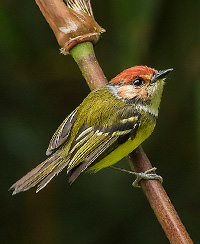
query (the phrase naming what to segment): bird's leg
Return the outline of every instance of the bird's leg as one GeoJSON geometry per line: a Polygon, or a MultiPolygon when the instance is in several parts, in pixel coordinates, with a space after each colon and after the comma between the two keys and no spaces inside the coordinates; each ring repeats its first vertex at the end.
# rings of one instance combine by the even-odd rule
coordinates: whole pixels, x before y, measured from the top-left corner
{"type": "Polygon", "coordinates": [[[136,179],[132,184],[133,187],[139,187],[137,188],[142,187],[139,184],[139,183],[142,179],[149,180],[153,180],[157,179],[158,180],[162,183],[163,182],[163,178],[159,175],[155,174],[157,173],[152,173],[153,170],[154,172],[157,168],[154,167],[148,170],[147,170],[144,172],[136,173],[138,172],[131,171],[124,169],[114,166],[110,166],[110,168],[121,171],[122,172],[129,173],[127,174],[132,174],[136,176],[136,179]]]}

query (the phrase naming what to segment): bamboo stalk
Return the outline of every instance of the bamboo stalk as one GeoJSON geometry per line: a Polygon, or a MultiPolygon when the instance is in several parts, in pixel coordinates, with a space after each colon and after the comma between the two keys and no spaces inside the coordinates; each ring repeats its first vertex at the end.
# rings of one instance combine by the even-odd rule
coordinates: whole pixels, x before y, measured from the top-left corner
{"type": "MultiPolygon", "coordinates": [[[[146,196],[155,214],[165,233],[169,240],[173,244],[192,244],[193,242],[190,237],[186,230],[177,213],[168,196],[161,183],[157,180],[141,180],[141,185],[142,189],[146,196]]],[[[143,172],[147,170],[153,168],[141,145],[132,152],[129,156],[130,161],[129,161],[131,169],[135,169],[136,172],[143,172]]]]}
{"type": "Polygon", "coordinates": [[[87,83],[91,90],[96,89],[100,87],[105,85],[107,82],[107,80],[97,60],[94,52],[93,45],[91,42],[87,42],[76,45],[74,48],[70,49],[70,53],[78,65],[87,83]]]}
{"type": "MultiPolygon", "coordinates": [[[[155,213],[157,218],[166,234],[171,244],[192,244],[193,242],[190,237],[181,221],[164,189],[161,184],[158,180],[141,180],[141,186],[152,208],[155,213]]],[[[83,39],[79,38],[79,41],[75,43],[70,51],[71,54],[77,63],[90,88],[93,89],[103,86],[107,81],[103,72],[95,56],[92,43],[88,42],[82,43],[83,39]]],[[[65,19],[68,17],[63,15],[64,7],[62,0],[35,0],[44,16],[51,27],[54,31],[54,35],[60,36],[60,29],[59,27],[61,19],[65,19]],[[59,16],[65,17],[63,18],[57,17],[59,16]],[[56,33],[59,32],[59,35],[56,33]]],[[[140,172],[144,172],[152,167],[152,166],[141,146],[140,146],[129,155],[129,161],[131,169],[140,172]]],[[[62,37],[61,40],[57,37],[58,42],[61,43],[61,47],[65,46],[63,40],[66,40],[63,31],[61,34],[62,37]]],[[[86,38],[85,41],[89,41],[86,38]]],[[[92,39],[91,42],[95,42],[92,39]]]]}

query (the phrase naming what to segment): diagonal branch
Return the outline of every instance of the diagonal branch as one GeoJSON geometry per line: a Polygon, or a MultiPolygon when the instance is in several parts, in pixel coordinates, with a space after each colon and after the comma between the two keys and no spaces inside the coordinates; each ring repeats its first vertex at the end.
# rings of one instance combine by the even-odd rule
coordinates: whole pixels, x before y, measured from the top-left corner
{"type": "MultiPolygon", "coordinates": [[[[77,63],[90,88],[93,89],[103,86],[107,81],[103,72],[96,59],[94,52],[92,43],[96,43],[100,35],[104,30],[96,23],[93,16],[91,6],[89,0],[66,0],[67,5],[61,0],[35,0],[47,21],[54,32],[63,53],[68,53],[69,51],[77,63]]],[[[191,244],[193,243],[180,219],[177,214],[170,200],[160,182],[156,180],[141,180],[141,186],[149,202],[170,242],[174,244],[191,244]]],[[[143,172],[153,167],[152,166],[141,146],[140,146],[128,156],[131,169],[139,172],[143,172]]]]}
{"type": "MultiPolygon", "coordinates": [[[[164,231],[170,242],[174,244],[192,244],[193,242],[190,237],[180,219],[167,194],[164,189],[161,183],[157,180],[141,180],[141,186],[154,212],[164,231]]],[[[131,169],[135,169],[138,172],[143,172],[153,167],[152,166],[141,145],[132,152],[129,156],[130,161],[129,161],[131,169]]]]}

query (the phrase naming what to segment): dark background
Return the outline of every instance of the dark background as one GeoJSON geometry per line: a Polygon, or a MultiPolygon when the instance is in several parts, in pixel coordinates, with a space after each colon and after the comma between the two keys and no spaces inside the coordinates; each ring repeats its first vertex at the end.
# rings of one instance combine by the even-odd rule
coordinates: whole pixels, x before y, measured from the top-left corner
{"type": "MultiPolygon", "coordinates": [[[[164,244],[168,242],[142,191],[131,187],[133,177],[107,168],[94,175],[83,174],[71,187],[67,182],[67,173],[63,172],[43,190],[37,194],[32,190],[12,197],[8,189],[13,183],[46,158],[45,152],[52,135],[62,121],[84,98],[90,92],[78,68],[71,57],[59,54],[59,47],[52,32],[34,1],[21,0],[21,1],[6,0],[0,2],[0,98],[1,104],[0,139],[1,221],[1,243],[14,244],[53,244],[68,243],[72,244],[105,243],[140,243],[144,244],[153,243],[164,244]]],[[[96,20],[108,31],[102,37],[95,49],[99,62],[109,80],[124,69],[136,65],[144,64],[157,69],[175,68],[165,87],[157,126],[153,134],[143,145],[145,150],[153,165],[159,168],[157,172],[165,178],[163,184],[182,220],[195,243],[199,242],[200,234],[200,123],[200,1],[156,0],[100,0],[92,0],[96,20]]],[[[123,167],[128,167],[125,159],[119,164],[123,167]]]]}

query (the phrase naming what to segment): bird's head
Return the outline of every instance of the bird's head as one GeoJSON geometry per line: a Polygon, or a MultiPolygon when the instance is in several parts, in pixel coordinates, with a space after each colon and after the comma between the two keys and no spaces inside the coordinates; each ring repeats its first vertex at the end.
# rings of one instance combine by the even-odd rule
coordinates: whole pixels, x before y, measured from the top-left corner
{"type": "Polygon", "coordinates": [[[109,82],[109,86],[111,91],[116,96],[122,100],[129,103],[133,103],[140,108],[145,108],[151,113],[157,116],[159,106],[166,77],[167,74],[174,69],[169,69],[160,71],[150,68],[146,66],[135,66],[125,70],[118,75],[109,82]]]}

